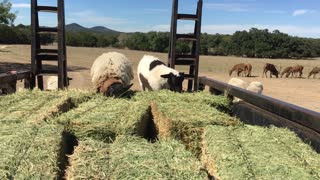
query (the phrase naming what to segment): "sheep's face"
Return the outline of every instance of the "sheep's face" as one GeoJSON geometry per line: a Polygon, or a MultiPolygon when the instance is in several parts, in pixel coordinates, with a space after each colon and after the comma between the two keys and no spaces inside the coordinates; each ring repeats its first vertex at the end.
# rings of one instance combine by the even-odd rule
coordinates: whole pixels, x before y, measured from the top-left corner
{"type": "Polygon", "coordinates": [[[170,74],[161,75],[162,78],[164,78],[168,79],[168,83],[171,91],[178,92],[182,92],[182,84],[184,80],[184,73],[179,73],[179,75],[178,76],[173,74],[174,73],[168,73],[170,74]]]}
{"type": "Polygon", "coordinates": [[[118,82],[116,82],[110,85],[104,84],[106,87],[102,86],[100,89],[100,92],[104,94],[105,96],[112,97],[121,97],[130,89],[133,84],[127,85],[123,85],[125,84],[118,82]]]}

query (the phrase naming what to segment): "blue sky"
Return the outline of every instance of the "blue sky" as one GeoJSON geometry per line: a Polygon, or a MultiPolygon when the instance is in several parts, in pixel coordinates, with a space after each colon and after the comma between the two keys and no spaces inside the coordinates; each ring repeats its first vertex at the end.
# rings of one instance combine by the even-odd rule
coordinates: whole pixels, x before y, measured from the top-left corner
{"type": "MultiPolygon", "coordinates": [[[[320,0],[204,0],[202,31],[212,34],[218,33],[225,34],[231,34],[238,30],[247,30],[253,27],[272,30],[276,29],[294,36],[320,38],[320,0]]],[[[126,32],[147,32],[152,30],[157,31],[169,31],[170,27],[172,0],[75,0],[66,0],[66,22],[71,23],[75,22],[86,27],[90,27],[100,25],[116,30],[126,32]]],[[[18,12],[15,24],[30,24],[30,0],[11,0],[13,6],[12,11],[18,12]]],[[[195,13],[196,5],[197,0],[180,0],[179,13],[195,13]]],[[[48,26],[57,24],[55,14],[41,13],[40,24],[48,26]]],[[[179,22],[178,32],[191,32],[193,29],[193,23],[187,21],[185,22],[179,22]]],[[[38,0],[39,5],[55,5],[56,0],[38,0]]]]}

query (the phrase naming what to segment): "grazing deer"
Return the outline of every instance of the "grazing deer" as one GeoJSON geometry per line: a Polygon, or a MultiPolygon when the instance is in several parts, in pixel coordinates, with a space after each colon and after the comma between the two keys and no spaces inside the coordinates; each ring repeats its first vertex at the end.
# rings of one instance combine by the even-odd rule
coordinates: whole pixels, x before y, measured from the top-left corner
{"type": "Polygon", "coordinates": [[[308,76],[309,79],[312,74],[314,79],[316,76],[316,74],[320,73],[320,67],[314,67],[311,71],[308,76]]]}
{"type": "Polygon", "coordinates": [[[295,65],[297,66],[292,67],[291,74],[292,72],[292,77],[295,75],[296,78],[296,73],[299,73],[299,77],[301,78],[303,73],[302,70],[303,72],[304,67],[300,65],[295,65]]]}
{"type": "MultiPolygon", "coordinates": [[[[272,75],[275,75],[277,79],[278,77],[279,72],[273,64],[266,63],[264,67],[263,73],[262,76],[263,78],[265,74],[266,78],[267,76],[267,72],[270,71],[270,78],[272,78],[272,75]]],[[[281,71],[281,68],[280,69],[281,71]]]]}
{"type": "Polygon", "coordinates": [[[250,64],[245,64],[246,66],[246,73],[247,71],[246,75],[247,77],[251,77],[252,67],[252,65],[250,64]]]}
{"type": "Polygon", "coordinates": [[[287,75],[285,76],[287,79],[292,72],[292,67],[290,66],[291,67],[286,67],[280,74],[281,79],[285,73],[287,75]]]}
{"type": "Polygon", "coordinates": [[[232,67],[232,68],[229,72],[229,76],[231,76],[234,71],[237,71],[237,76],[238,76],[241,74],[239,73],[246,72],[247,67],[246,66],[244,63],[239,63],[241,64],[237,64],[232,67]]]}

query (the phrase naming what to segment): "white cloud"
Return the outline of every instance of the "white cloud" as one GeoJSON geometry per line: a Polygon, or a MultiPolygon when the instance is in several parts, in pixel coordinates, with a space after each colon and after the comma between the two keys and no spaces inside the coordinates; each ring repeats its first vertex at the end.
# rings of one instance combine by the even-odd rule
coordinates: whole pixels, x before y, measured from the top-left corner
{"type": "Polygon", "coordinates": [[[100,25],[110,27],[108,26],[112,25],[118,25],[132,23],[125,19],[119,18],[109,17],[96,14],[94,11],[87,10],[87,11],[71,13],[70,15],[66,17],[67,20],[71,20],[74,22],[68,22],[66,23],[71,23],[75,22],[86,26],[95,26],[97,25],[102,26],[100,25]]]}
{"type": "Polygon", "coordinates": [[[245,12],[249,11],[249,9],[248,5],[244,4],[232,3],[205,3],[204,6],[205,8],[219,10],[231,12],[245,12]]]}
{"type": "Polygon", "coordinates": [[[297,10],[295,10],[292,15],[293,16],[298,16],[303,15],[309,13],[314,13],[315,11],[315,10],[301,9],[297,10]]]}
{"type": "Polygon", "coordinates": [[[22,3],[13,3],[12,6],[12,8],[30,8],[30,4],[22,3]]]}

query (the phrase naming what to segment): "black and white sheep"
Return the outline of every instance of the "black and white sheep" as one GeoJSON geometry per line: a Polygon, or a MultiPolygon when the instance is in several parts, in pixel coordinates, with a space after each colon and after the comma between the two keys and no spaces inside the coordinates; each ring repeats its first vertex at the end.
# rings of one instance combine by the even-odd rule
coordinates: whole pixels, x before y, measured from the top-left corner
{"type": "Polygon", "coordinates": [[[184,78],[184,73],[180,73],[176,70],[168,67],[161,61],[156,57],[148,55],[145,55],[140,61],[138,65],[138,69],[137,70],[139,82],[142,89],[143,91],[148,90],[150,91],[155,90],[168,89],[172,91],[178,92],[182,92],[182,85],[184,78]]]}
{"type": "Polygon", "coordinates": [[[91,74],[92,82],[96,91],[97,92],[102,93],[107,96],[111,96],[118,97],[122,96],[133,84],[131,84],[131,80],[134,78],[132,64],[130,60],[124,55],[120,53],[116,52],[108,52],[110,53],[105,53],[98,57],[94,62],[91,68],[91,74]]]}

